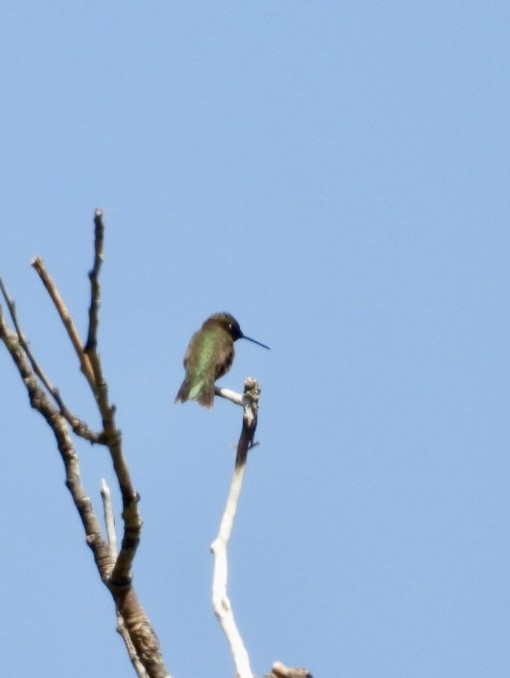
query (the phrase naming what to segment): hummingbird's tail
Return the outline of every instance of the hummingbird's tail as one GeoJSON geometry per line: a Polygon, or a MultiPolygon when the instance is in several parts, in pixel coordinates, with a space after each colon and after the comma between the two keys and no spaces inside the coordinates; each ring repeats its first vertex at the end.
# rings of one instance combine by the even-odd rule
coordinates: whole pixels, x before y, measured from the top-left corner
{"type": "Polygon", "coordinates": [[[214,399],[214,384],[212,388],[202,391],[196,399],[198,403],[209,409],[213,407],[214,399]]]}
{"type": "Polygon", "coordinates": [[[214,401],[214,382],[211,384],[205,384],[202,381],[197,384],[191,384],[185,379],[180,388],[175,399],[175,403],[180,402],[182,403],[189,400],[195,400],[202,405],[208,408],[212,408],[214,401]]]}

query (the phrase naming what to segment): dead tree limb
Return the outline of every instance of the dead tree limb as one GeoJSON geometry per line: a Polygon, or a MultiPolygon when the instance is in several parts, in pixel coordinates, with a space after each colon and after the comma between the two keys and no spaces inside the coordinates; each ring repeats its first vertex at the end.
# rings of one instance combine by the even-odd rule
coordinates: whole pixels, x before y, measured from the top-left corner
{"type": "MultiPolygon", "coordinates": [[[[245,389],[242,397],[243,411],[243,423],[238,445],[235,466],[228,496],[218,534],[211,546],[214,562],[212,593],[213,609],[227,639],[236,669],[238,678],[253,678],[253,674],[250,664],[248,653],[236,624],[231,604],[227,592],[228,564],[227,552],[243,482],[248,452],[252,446],[257,423],[257,416],[260,388],[256,380],[248,378],[245,383],[245,389]]],[[[239,394],[233,394],[236,398],[224,395],[227,391],[223,389],[216,389],[217,393],[238,403],[239,394]]]]}
{"type": "Polygon", "coordinates": [[[7,306],[14,329],[10,328],[0,305],[0,340],[4,343],[27,390],[31,406],[41,414],[53,432],[65,468],[66,484],[82,522],[87,544],[91,548],[100,577],[114,599],[117,615],[119,632],[123,638],[133,665],[138,675],[147,678],[171,678],[164,664],[158,640],[132,586],[132,565],[140,540],[142,521],[138,508],[139,497],[134,488],[122,447],[121,433],[116,424],[115,407],[111,404],[100,358],[97,352],[97,333],[99,322],[100,293],[99,274],[103,258],[104,224],[101,210],[96,210],[94,222],[95,226],[94,264],[89,275],[91,292],[87,341],[83,344],[73,320],[55,283],[47,271],[41,258],[37,257],[32,263],[48,292],[63,323],[79,361],[80,367],[93,394],[102,420],[102,431],[95,432],[66,406],[57,388],[52,385],[30,349],[21,329],[14,303],[0,279],[0,290],[7,306]],[[72,433],[92,443],[104,446],[110,454],[122,497],[123,534],[119,554],[112,533],[112,512],[109,498],[103,485],[102,491],[108,539],[103,538],[101,527],[81,480],[79,460],[72,433]]]}
{"type": "MultiPolygon", "coordinates": [[[[236,670],[236,678],[254,678],[246,648],[235,621],[231,603],[227,593],[228,567],[228,548],[244,479],[249,450],[258,444],[255,440],[261,387],[254,378],[248,378],[245,382],[243,395],[222,387],[215,387],[215,394],[243,407],[243,420],[241,434],[238,442],[235,466],[225,507],[218,534],[211,546],[214,561],[212,591],[212,601],[215,614],[227,639],[236,670]]],[[[280,662],[275,662],[270,673],[264,678],[312,678],[312,674],[307,669],[289,668],[280,662]]]]}

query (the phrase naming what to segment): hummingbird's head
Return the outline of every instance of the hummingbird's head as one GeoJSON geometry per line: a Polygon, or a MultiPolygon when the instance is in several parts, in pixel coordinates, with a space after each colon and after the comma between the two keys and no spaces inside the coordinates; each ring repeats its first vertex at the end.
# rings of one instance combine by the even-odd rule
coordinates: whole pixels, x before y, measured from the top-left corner
{"type": "Polygon", "coordinates": [[[222,312],[214,314],[207,319],[204,325],[209,325],[213,324],[219,326],[229,334],[234,342],[235,341],[244,336],[242,332],[239,324],[235,318],[229,313],[222,312]]]}
{"type": "Polygon", "coordinates": [[[204,324],[204,326],[208,324],[214,324],[218,325],[228,333],[234,342],[241,338],[243,338],[259,345],[269,350],[269,347],[264,344],[244,335],[237,320],[230,314],[225,312],[214,314],[208,318],[204,324]]]}

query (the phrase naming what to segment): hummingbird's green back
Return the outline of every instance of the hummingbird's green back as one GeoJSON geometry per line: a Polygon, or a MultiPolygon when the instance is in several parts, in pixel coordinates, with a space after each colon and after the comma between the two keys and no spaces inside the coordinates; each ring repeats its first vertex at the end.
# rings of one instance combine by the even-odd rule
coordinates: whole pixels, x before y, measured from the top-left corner
{"type": "Polygon", "coordinates": [[[188,399],[195,400],[207,407],[212,407],[214,399],[214,389],[215,381],[226,373],[231,367],[234,356],[234,347],[232,338],[222,325],[211,318],[206,321],[200,330],[193,335],[184,358],[184,365],[186,373],[184,381],[177,395],[176,401],[183,402],[188,399]]]}

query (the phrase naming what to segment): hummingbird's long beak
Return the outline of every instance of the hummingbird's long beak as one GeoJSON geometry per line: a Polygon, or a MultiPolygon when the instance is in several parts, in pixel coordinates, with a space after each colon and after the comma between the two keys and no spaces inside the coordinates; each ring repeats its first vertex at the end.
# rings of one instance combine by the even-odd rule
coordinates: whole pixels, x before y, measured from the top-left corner
{"type": "Polygon", "coordinates": [[[243,334],[242,337],[243,338],[262,347],[266,349],[271,350],[270,347],[258,341],[243,334]]]}

